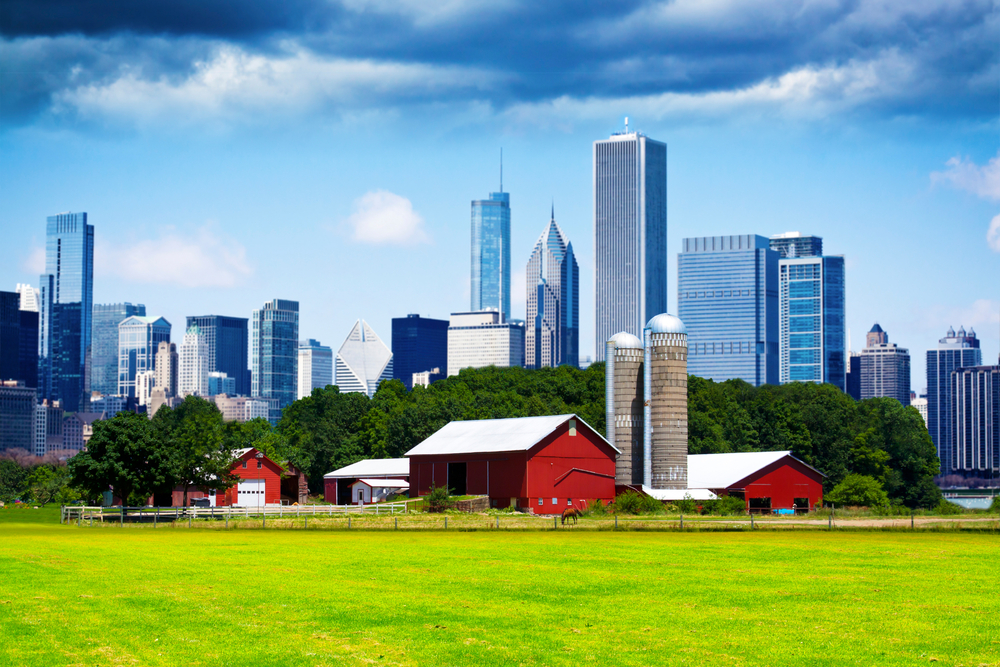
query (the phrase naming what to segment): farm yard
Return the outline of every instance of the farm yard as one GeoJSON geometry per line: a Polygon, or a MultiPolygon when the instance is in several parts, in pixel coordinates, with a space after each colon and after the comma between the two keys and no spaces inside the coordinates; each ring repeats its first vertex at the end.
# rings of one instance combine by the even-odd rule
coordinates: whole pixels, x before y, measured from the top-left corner
{"type": "Polygon", "coordinates": [[[404,522],[423,521],[425,530],[392,530],[390,517],[358,517],[360,531],[310,523],[308,530],[288,518],[268,529],[220,529],[217,521],[154,529],[147,525],[84,527],[59,524],[58,508],[0,511],[0,665],[81,664],[264,664],[528,664],[906,664],[979,665],[1000,663],[1000,598],[996,581],[996,524],[979,531],[733,530],[729,531],[588,530],[588,518],[573,529],[488,530],[486,515],[459,519],[447,533],[431,523],[442,518],[408,515],[404,522]]]}

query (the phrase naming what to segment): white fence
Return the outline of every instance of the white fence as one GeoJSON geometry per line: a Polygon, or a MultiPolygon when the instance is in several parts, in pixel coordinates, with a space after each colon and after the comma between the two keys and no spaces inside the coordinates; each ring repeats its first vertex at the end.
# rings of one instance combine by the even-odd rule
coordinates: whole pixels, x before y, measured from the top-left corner
{"type": "Polygon", "coordinates": [[[163,520],[172,521],[201,518],[232,519],[259,517],[293,518],[298,517],[352,515],[356,514],[387,515],[407,513],[406,502],[392,503],[376,503],[365,505],[301,505],[291,506],[269,505],[257,507],[226,506],[222,507],[180,507],[176,508],[138,507],[123,508],[119,507],[64,506],[61,511],[61,523],[104,522],[124,522],[126,518],[131,521],[154,521],[163,520]]]}

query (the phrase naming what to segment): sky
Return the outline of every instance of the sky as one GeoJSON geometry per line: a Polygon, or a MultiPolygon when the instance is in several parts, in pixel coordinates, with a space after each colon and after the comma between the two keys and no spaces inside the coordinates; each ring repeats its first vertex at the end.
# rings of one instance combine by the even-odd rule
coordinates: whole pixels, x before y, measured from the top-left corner
{"type": "Polygon", "coordinates": [[[357,318],[365,319],[389,344],[392,318],[414,313],[441,318],[469,307],[470,202],[500,188],[500,149],[512,210],[513,317],[525,317],[525,263],[554,206],[556,219],[573,244],[581,269],[581,355],[594,354],[592,143],[622,129],[625,123],[668,145],[669,310],[676,312],[676,256],[684,237],[795,231],[822,236],[826,253],[846,256],[848,326],[855,351],[875,321],[912,354],[912,388],[925,388],[925,355],[950,326],[974,327],[982,340],[984,363],[997,360],[1000,334],[1000,5],[996,0],[600,1],[583,3],[461,0],[200,1],[8,0],[0,7],[0,290],[37,281],[43,267],[46,215],[86,211],[96,235],[94,303],[145,303],[148,313],[167,317],[179,341],[188,315],[219,314],[245,317],[273,297],[300,301],[300,335],[339,348],[357,318]]]}

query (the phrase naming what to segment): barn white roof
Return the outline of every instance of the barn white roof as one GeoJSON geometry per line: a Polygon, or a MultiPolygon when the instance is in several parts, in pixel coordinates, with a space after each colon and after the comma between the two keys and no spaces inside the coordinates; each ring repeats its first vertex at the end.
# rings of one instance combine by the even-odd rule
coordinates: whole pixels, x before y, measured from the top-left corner
{"type": "Polygon", "coordinates": [[[790,454],[790,451],[773,451],[769,452],[759,452],[688,455],[688,484],[693,489],[720,489],[727,488],[750,475],[790,454]]]}
{"type": "Polygon", "coordinates": [[[409,477],[409,460],[405,458],[395,458],[393,459],[375,459],[363,460],[325,474],[323,478],[363,478],[386,477],[409,477]]]}
{"type": "Polygon", "coordinates": [[[363,478],[358,480],[356,483],[362,483],[374,488],[389,488],[408,489],[410,485],[406,481],[398,479],[379,479],[363,478]]]}
{"type": "Polygon", "coordinates": [[[681,489],[653,489],[643,485],[642,490],[648,495],[658,500],[665,501],[674,501],[689,498],[693,500],[712,500],[717,498],[717,495],[708,489],[697,488],[681,489]]]}
{"type": "Polygon", "coordinates": [[[446,425],[412,449],[406,452],[406,456],[423,455],[458,454],[527,451],[537,444],[561,425],[571,419],[577,419],[580,423],[587,424],[575,414],[486,420],[453,421],[446,425]]]}

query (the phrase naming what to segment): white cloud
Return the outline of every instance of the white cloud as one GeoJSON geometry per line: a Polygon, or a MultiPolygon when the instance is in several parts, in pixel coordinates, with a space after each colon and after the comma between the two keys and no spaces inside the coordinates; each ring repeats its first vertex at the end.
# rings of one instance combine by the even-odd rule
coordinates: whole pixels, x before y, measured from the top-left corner
{"type": "Polygon", "coordinates": [[[41,275],[45,270],[45,249],[41,247],[36,247],[31,249],[29,254],[22,263],[22,269],[27,272],[36,275],[41,275]]]}
{"type": "MultiPolygon", "coordinates": [[[[997,156],[991,159],[987,164],[980,166],[968,158],[953,157],[946,163],[947,167],[945,171],[931,173],[931,180],[935,183],[946,183],[958,189],[966,191],[982,198],[994,201],[1000,201],[1000,151],[997,156]]],[[[997,223],[995,218],[991,231],[997,223]]]]}
{"type": "Polygon", "coordinates": [[[133,282],[169,284],[190,288],[234,287],[240,285],[254,272],[247,259],[245,247],[233,239],[220,236],[214,233],[208,225],[190,233],[180,233],[173,229],[153,240],[142,240],[129,245],[96,242],[95,251],[95,271],[133,282]]]}
{"type": "Polygon", "coordinates": [[[403,245],[426,243],[430,241],[425,229],[423,218],[414,210],[411,202],[406,198],[384,190],[370,191],[354,201],[354,213],[348,218],[347,223],[352,229],[352,238],[358,242],[380,245],[384,244],[403,245]]]}
{"type": "Polygon", "coordinates": [[[996,215],[992,220],[986,236],[988,246],[994,251],[1000,253],[1000,215],[996,215]]]}
{"type": "Polygon", "coordinates": [[[955,327],[964,326],[966,330],[973,328],[979,328],[979,335],[995,335],[1000,318],[1000,301],[991,299],[978,299],[971,304],[963,306],[943,305],[931,305],[922,307],[919,311],[915,311],[916,316],[914,323],[918,329],[935,333],[939,337],[943,336],[948,327],[955,327]]]}

